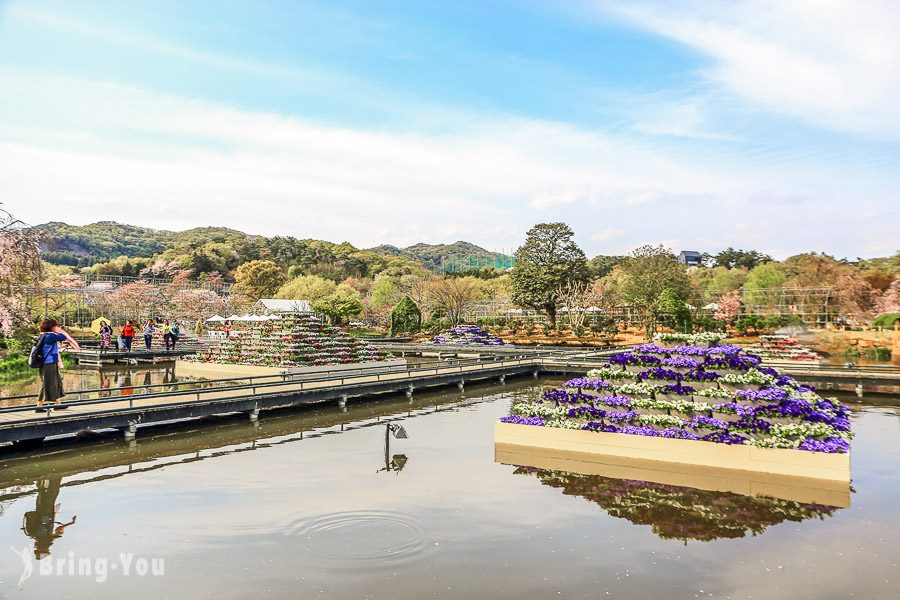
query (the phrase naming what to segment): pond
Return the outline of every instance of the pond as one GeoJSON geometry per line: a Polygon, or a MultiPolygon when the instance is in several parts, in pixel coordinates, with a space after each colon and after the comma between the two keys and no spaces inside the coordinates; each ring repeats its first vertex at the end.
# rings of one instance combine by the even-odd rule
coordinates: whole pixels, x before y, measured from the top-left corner
{"type": "Polygon", "coordinates": [[[0,597],[145,598],[178,597],[243,598],[654,598],[658,597],[769,598],[895,598],[898,581],[900,505],[900,410],[892,406],[854,405],[853,490],[850,507],[841,508],[495,463],[492,428],[516,396],[537,394],[561,380],[512,379],[504,386],[471,386],[462,395],[457,389],[351,404],[345,413],[335,407],[263,416],[257,427],[237,418],[139,433],[136,445],[100,435],[91,443],[58,442],[30,454],[0,453],[0,548],[0,597]],[[387,420],[402,424],[409,438],[385,441],[387,420]],[[26,563],[33,573],[18,585],[26,563]]]}
{"type": "MultiPolygon", "coordinates": [[[[106,367],[102,369],[75,367],[61,370],[65,389],[70,391],[107,388],[112,389],[135,386],[163,384],[189,380],[190,378],[176,375],[174,365],[167,367],[126,367],[122,366],[106,367]]],[[[14,396],[39,394],[41,385],[39,377],[31,377],[14,382],[0,383],[0,399],[14,396]]],[[[24,402],[8,402],[0,400],[0,406],[11,405],[24,402]]]]}

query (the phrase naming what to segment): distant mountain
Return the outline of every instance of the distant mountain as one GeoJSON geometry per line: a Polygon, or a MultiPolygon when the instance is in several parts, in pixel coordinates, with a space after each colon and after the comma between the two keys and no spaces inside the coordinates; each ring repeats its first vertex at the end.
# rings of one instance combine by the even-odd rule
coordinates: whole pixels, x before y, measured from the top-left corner
{"type": "Polygon", "coordinates": [[[390,245],[383,245],[370,249],[381,254],[403,256],[421,263],[430,270],[437,272],[453,272],[466,271],[485,267],[508,268],[514,264],[512,257],[501,253],[491,251],[471,243],[463,241],[458,241],[451,244],[430,244],[420,243],[404,248],[400,248],[390,245]]]}
{"type": "MultiPolygon", "coordinates": [[[[81,226],[75,226],[60,222],[51,222],[33,227],[41,232],[43,257],[50,263],[78,267],[88,266],[109,261],[122,256],[152,258],[165,252],[167,256],[193,255],[195,262],[198,249],[209,243],[224,243],[237,250],[246,260],[259,255],[259,248],[266,248],[269,256],[289,264],[300,260],[295,254],[298,246],[313,247],[312,253],[322,252],[315,245],[323,245],[335,252],[343,246],[315,240],[295,240],[291,238],[266,238],[223,227],[203,227],[177,232],[159,230],[107,221],[81,226]]],[[[418,244],[404,248],[384,244],[370,250],[376,254],[402,256],[420,263],[434,272],[459,272],[490,266],[500,268],[512,267],[512,258],[503,254],[487,250],[469,242],[459,241],[452,244],[418,244]]]]}
{"type": "Polygon", "coordinates": [[[51,263],[72,266],[85,266],[107,261],[122,255],[132,257],[151,257],[165,250],[172,241],[172,232],[160,231],[108,221],[104,221],[82,226],[75,226],[60,222],[51,222],[33,227],[42,233],[41,247],[44,259],[51,263]]]}

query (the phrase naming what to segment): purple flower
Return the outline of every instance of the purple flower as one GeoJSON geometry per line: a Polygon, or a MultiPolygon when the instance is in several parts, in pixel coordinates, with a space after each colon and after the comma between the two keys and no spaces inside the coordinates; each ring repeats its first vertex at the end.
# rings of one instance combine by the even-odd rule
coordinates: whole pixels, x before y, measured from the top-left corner
{"type": "Polygon", "coordinates": [[[695,369],[701,365],[697,360],[690,358],[679,356],[662,359],[662,366],[667,367],[695,369]]]}
{"type": "Polygon", "coordinates": [[[655,367],[639,373],[638,378],[643,381],[647,379],[674,380],[679,381],[683,378],[679,372],[662,368],[655,367]]]}
{"type": "Polygon", "coordinates": [[[700,370],[691,370],[684,374],[684,379],[690,381],[713,381],[719,378],[721,376],[715,372],[708,372],[700,370]]]}
{"type": "Polygon", "coordinates": [[[619,430],[615,426],[595,421],[589,422],[581,428],[583,430],[607,432],[616,432],[619,430]]]}
{"type": "Polygon", "coordinates": [[[639,435],[653,437],[658,437],[661,433],[649,426],[635,426],[625,425],[620,428],[618,432],[633,435],[639,435]]]}
{"type": "Polygon", "coordinates": [[[765,388],[761,390],[738,390],[736,393],[736,399],[740,401],[751,402],[764,402],[772,404],[776,404],[784,401],[787,397],[787,392],[780,388],[765,388]]]}
{"type": "Polygon", "coordinates": [[[823,440],[818,440],[814,438],[806,438],[799,444],[798,449],[814,452],[833,453],[847,453],[849,450],[849,443],[845,440],[834,436],[823,440]]]}
{"type": "Polygon", "coordinates": [[[645,354],[668,354],[669,349],[663,348],[651,343],[646,344],[638,345],[633,347],[632,351],[636,353],[645,354]]]}
{"type": "Polygon", "coordinates": [[[661,359],[655,356],[648,354],[635,354],[627,352],[625,353],[618,353],[611,356],[609,360],[611,364],[624,366],[625,365],[658,365],[661,363],[661,359]]]}
{"type": "Polygon", "coordinates": [[[729,429],[757,433],[769,434],[771,428],[771,424],[763,420],[759,420],[752,416],[744,416],[739,420],[729,424],[729,429]]]}
{"type": "Polygon", "coordinates": [[[508,423],[537,426],[544,426],[545,424],[544,420],[539,416],[531,417],[524,417],[517,415],[509,415],[507,416],[501,417],[500,421],[504,423],[508,423]]]}
{"type": "Polygon", "coordinates": [[[606,420],[616,424],[629,423],[634,419],[637,413],[633,411],[623,412],[615,412],[611,411],[606,413],[606,420]]]}
{"type": "Polygon", "coordinates": [[[706,441],[718,443],[724,443],[730,445],[743,445],[746,441],[745,437],[726,431],[716,431],[700,438],[702,441],[706,441]]]}
{"type": "Polygon", "coordinates": [[[657,394],[664,394],[687,395],[694,393],[696,389],[690,386],[674,385],[667,385],[663,386],[659,386],[655,389],[657,394]]]}
{"type": "Polygon", "coordinates": [[[701,348],[697,346],[684,345],[683,345],[668,349],[668,353],[689,356],[705,356],[709,350],[705,348],[701,348]]]}
{"type": "Polygon", "coordinates": [[[606,412],[593,406],[580,406],[570,409],[568,412],[569,417],[579,419],[583,418],[602,419],[606,416],[606,412]]]}
{"type": "Polygon", "coordinates": [[[679,439],[698,440],[699,438],[696,434],[677,428],[666,428],[659,432],[658,431],[659,437],[675,439],[679,439]]]}
{"type": "Polygon", "coordinates": [[[598,403],[609,406],[621,406],[626,407],[630,406],[632,401],[630,397],[624,396],[608,396],[597,400],[598,403]]]}
{"type": "Polygon", "coordinates": [[[707,356],[703,367],[705,370],[716,369],[729,369],[745,371],[759,364],[758,359],[753,359],[749,357],[743,357],[727,355],[722,357],[707,356]]]}
{"type": "Polygon", "coordinates": [[[720,420],[704,416],[695,416],[690,419],[684,421],[683,426],[693,428],[702,428],[723,429],[727,429],[727,424],[720,420]]]}
{"type": "Polygon", "coordinates": [[[727,414],[736,414],[741,417],[752,417],[755,413],[755,409],[751,406],[734,402],[725,402],[712,405],[715,411],[727,414]]]}
{"type": "Polygon", "coordinates": [[[721,345],[710,348],[704,353],[710,356],[715,355],[732,356],[736,356],[742,352],[743,348],[737,345],[721,345]]]}
{"type": "Polygon", "coordinates": [[[598,379],[578,378],[574,378],[564,383],[564,387],[568,388],[589,389],[597,390],[614,387],[612,384],[598,379]]]}

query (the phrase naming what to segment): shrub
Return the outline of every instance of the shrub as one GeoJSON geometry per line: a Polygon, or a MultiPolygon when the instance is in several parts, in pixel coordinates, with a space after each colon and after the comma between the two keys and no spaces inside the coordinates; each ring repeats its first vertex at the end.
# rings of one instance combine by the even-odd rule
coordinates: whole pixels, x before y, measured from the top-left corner
{"type": "Polygon", "coordinates": [[[890,329],[893,328],[896,322],[900,321],[900,313],[896,312],[894,313],[885,313],[878,316],[873,320],[872,327],[881,327],[890,329]]]}
{"type": "Polygon", "coordinates": [[[422,327],[422,318],[420,309],[412,299],[406,296],[395,305],[391,311],[390,316],[390,331],[391,337],[400,333],[406,333],[413,334],[419,331],[422,327]]]}

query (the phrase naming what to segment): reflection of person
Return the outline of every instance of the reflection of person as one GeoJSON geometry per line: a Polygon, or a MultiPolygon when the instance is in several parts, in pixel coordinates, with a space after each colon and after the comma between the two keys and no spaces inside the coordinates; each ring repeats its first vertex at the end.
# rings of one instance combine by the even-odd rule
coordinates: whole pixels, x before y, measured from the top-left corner
{"type": "MultiPolygon", "coordinates": [[[[41,334],[39,340],[41,352],[43,359],[40,369],[41,387],[38,399],[36,412],[44,412],[43,405],[48,401],[60,405],[60,400],[64,395],[61,376],[59,372],[59,365],[61,361],[58,344],[65,341],[72,345],[76,349],[80,349],[79,345],[58,324],[56,320],[47,318],[41,321],[40,328],[41,334]]],[[[65,407],[59,406],[60,409],[65,407]]]]}
{"type": "Polygon", "coordinates": [[[69,522],[63,523],[55,520],[59,507],[56,501],[60,491],[61,477],[56,476],[36,481],[37,491],[34,511],[25,512],[22,530],[35,541],[34,555],[37,560],[42,560],[50,555],[50,548],[54,541],[63,535],[65,529],[76,522],[77,516],[73,516],[69,522]]]}
{"type": "Polygon", "coordinates": [[[121,391],[121,396],[133,395],[134,391],[130,372],[126,372],[122,382],[121,391]]]}
{"type": "Polygon", "coordinates": [[[108,391],[111,386],[111,382],[107,373],[101,372],[100,388],[104,390],[100,392],[100,397],[109,397],[110,395],[109,391],[108,391]]]}

